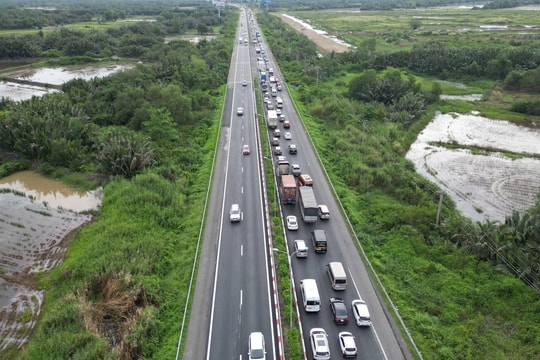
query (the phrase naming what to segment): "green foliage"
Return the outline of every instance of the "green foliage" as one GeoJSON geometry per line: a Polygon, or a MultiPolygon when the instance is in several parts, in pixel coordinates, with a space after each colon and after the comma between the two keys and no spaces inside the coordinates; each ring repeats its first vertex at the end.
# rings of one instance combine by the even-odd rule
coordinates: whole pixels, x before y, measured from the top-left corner
{"type": "Polygon", "coordinates": [[[540,101],[533,101],[529,102],[525,101],[519,101],[512,104],[510,110],[516,112],[529,115],[540,116],[540,101]]]}
{"type": "Polygon", "coordinates": [[[3,177],[10,175],[16,172],[28,169],[30,165],[27,161],[13,161],[5,162],[1,161],[0,164],[0,178],[3,177]]]}
{"type": "Polygon", "coordinates": [[[105,172],[114,175],[119,175],[131,177],[140,172],[146,168],[155,164],[154,155],[154,151],[150,146],[146,138],[138,133],[121,128],[104,128],[98,138],[96,145],[96,152],[95,156],[97,161],[105,172]]]}

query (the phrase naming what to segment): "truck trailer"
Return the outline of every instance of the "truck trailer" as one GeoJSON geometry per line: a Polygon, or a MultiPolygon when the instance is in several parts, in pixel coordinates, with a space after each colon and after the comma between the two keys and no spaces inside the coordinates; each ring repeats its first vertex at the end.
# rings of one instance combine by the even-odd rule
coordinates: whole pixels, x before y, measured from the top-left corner
{"type": "Polygon", "coordinates": [[[302,216],[303,221],[307,223],[313,223],[317,221],[318,217],[318,207],[312,187],[300,186],[298,188],[300,199],[300,208],[302,216]]]}
{"type": "Polygon", "coordinates": [[[268,126],[269,128],[273,129],[277,128],[278,123],[278,119],[277,112],[274,110],[268,110],[267,114],[267,118],[268,126]]]}
{"type": "Polygon", "coordinates": [[[281,195],[283,204],[296,204],[296,190],[297,188],[295,179],[293,175],[281,175],[281,195]]]}

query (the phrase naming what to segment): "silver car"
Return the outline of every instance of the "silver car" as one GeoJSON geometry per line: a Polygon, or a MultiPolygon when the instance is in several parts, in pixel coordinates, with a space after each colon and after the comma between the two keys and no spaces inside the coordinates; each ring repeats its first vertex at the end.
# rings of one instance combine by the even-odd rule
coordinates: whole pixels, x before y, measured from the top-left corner
{"type": "Polygon", "coordinates": [[[322,328],[312,328],[310,331],[310,338],[313,355],[314,360],[330,360],[331,358],[330,350],[326,331],[322,328]]]}

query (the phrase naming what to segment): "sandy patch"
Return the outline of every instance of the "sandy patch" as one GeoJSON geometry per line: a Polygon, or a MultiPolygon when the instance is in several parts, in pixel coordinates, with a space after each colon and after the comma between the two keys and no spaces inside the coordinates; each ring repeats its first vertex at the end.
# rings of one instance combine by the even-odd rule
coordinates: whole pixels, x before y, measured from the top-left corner
{"type": "Polygon", "coordinates": [[[289,16],[285,14],[280,15],[281,20],[292,28],[306,36],[315,43],[320,50],[324,52],[331,52],[333,51],[339,53],[344,52],[350,50],[349,46],[343,43],[340,43],[326,34],[306,26],[300,22],[289,16]]]}

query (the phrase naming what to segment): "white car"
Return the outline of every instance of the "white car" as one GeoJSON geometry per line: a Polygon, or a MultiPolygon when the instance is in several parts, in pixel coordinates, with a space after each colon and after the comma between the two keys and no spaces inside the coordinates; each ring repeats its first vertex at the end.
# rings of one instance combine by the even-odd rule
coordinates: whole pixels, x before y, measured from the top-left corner
{"type": "Polygon", "coordinates": [[[241,220],[242,215],[241,210],[239,204],[232,204],[229,214],[230,216],[230,222],[240,222],[241,220]]]}
{"type": "Polygon", "coordinates": [[[252,332],[249,337],[248,348],[248,359],[250,360],[261,359],[265,360],[266,358],[265,344],[264,339],[264,335],[260,332],[252,332]]]}
{"type": "Polygon", "coordinates": [[[287,229],[293,231],[298,230],[298,224],[296,216],[290,215],[291,216],[287,216],[286,221],[287,225],[287,229]]]}
{"type": "Polygon", "coordinates": [[[338,335],[341,351],[344,358],[356,358],[358,352],[357,347],[355,343],[354,336],[349,332],[340,332],[338,335]]]}
{"type": "Polygon", "coordinates": [[[298,177],[301,173],[301,169],[299,165],[297,164],[292,164],[291,167],[291,171],[293,176],[298,177]]]}
{"type": "Polygon", "coordinates": [[[291,132],[285,132],[284,135],[284,139],[287,140],[292,140],[292,136],[291,132]]]}
{"type": "Polygon", "coordinates": [[[331,358],[330,350],[329,346],[328,339],[326,332],[323,328],[312,328],[310,331],[310,338],[313,355],[313,359],[318,360],[330,360],[331,358]]]}
{"type": "Polygon", "coordinates": [[[318,205],[318,212],[319,218],[323,220],[327,220],[330,219],[330,214],[327,206],[320,204],[322,205],[318,205]]]}
{"type": "Polygon", "coordinates": [[[243,107],[238,107],[237,110],[237,115],[243,115],[244,109],[243,107]]]}
{"type": "Polygon", "coordinates": [[[358,326],[371,326],[371,320],[369,312],[367,305],[363,300],[357,299],[352,301],[351,307],[352,309],[353,315],[358,326]]]}
{"type": "Polygon", "coordinates": [[[304,258],[308,256],[308,248],[304,240],[300,239],[298,239],[294,241],[294,252],[297,258],[304,258]]]}

